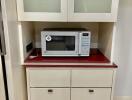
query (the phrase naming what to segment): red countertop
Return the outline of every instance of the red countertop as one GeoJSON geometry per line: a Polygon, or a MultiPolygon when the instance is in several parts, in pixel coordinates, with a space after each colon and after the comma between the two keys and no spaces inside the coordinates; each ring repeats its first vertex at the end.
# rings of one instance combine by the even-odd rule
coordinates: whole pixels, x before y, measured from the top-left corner
{"type": "Polygon", "coordinates": [[[91,49],[90,54],[90,56],[88,57],[45,57],[41,56],[41,49],[34,49],[32,53],[28,56],[24,63],[24,66],[29,67],[37,67],[35,66],[42,67],[81,67],[88,68],[86,67],[90,68],[88,67],[93,68],[116,68],[118,67],[114,64],[110,64],[110,61],[97,49],[91,49]]]}

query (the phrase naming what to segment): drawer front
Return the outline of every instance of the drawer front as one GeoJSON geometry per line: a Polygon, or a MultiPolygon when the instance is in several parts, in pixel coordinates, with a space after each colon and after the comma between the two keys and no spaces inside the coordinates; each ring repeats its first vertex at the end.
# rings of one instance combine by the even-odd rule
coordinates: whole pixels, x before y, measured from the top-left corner
{"type": "Polygon", "coordinates": [[[111,94],[111,88],[72,88],[71,91],[71,100],[110,100],[111,94]]]}
{"type": "Polygon", "coordinates": [[[29,76],[28,80],[30,85],[30,87],[70,87],[70,70],[44,70],[40,69],[42,70],[38,70],[34,69],[36,70],[29,70],[29,76]]]}
{"type": "Polygon", "coordinates": [[[113,74],[113,70],[72,70],[72,87],[112,87],[113,74]]]}
{"type": "Polygon", "coordinates": [[[31,97],[30,95],[31,99],[29,100],[70,100],[70,88],[31,88],[30,91],[31,95],[30,93],[31,97]]]}

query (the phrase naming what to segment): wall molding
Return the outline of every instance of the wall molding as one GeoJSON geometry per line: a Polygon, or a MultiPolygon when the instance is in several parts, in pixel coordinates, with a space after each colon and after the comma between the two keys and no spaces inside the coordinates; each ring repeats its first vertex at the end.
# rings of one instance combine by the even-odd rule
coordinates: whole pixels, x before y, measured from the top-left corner
{"type": "Polygon", "coordinates": [[[113,100],[132,100],[132,96],[115,96],[113,100]]]}

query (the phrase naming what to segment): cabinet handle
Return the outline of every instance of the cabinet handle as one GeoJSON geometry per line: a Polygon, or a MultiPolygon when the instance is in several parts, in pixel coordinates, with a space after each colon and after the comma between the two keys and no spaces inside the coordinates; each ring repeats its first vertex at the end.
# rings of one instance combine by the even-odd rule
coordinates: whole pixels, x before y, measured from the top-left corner
{"type": "Polygon", "coordinates": [[[92,93],[95,91],[91,89],[90,90],[89,88],[89,92],[92,93]]]}
{"type": "Polygon", "coordinates": [[[52,89],[48,89],[48,93],[53,93],[53,90],[52,89]]]}

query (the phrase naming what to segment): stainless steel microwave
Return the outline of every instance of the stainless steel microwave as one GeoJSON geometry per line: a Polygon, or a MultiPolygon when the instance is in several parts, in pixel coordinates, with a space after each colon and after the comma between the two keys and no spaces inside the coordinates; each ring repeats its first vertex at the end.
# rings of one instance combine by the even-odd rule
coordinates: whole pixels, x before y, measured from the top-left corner
{"type": "Polygon", "coordinates": [[[49,30],[45,30],[41,32],[41,44],[42,56],[58,56],[56,57],[63,56],[89,56],[90,52],[90,44],[91,36],[91,32],[83,29],[82,30],[76,29],[48,29],[49,30]]]}

